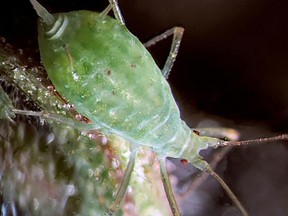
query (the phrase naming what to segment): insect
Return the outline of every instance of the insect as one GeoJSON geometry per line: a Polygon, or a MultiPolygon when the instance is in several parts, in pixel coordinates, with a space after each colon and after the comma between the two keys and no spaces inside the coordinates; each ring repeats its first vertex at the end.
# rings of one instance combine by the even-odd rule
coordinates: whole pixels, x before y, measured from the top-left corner
{"type": "MultiPolygon", "coordinates": [[[[111,0],[108,8],[101,13],[82,11],[77,11],[52,15],[34,0],[30,0],[41,19],[39,26],[39,47],[43,63],[48,75],[58,92],[66,98],[70,103],[74,104],[77,111],[91,120],[93,124],[87,125],[87,129],[98,129],[105,134],[113,133],[122,137],[130,142],[132,151],[123,181],[110,209],[111,214],[117,212],[128,185],[138,148],[142,146],[150,147],[158,155],[163,182],[172,211],[174,215],[180,215],[168,178],[165,168],[165,158],[169,156],[186,160],[199,169],[209,173],[216,178],[225,189],[239,208],[243,215],[249,215],[231,190],[199,155],[199,151],[210,146],[214,147],[229,144],[229,142],[214,138],[201,136],[194,132],[181,120],[179,110],[175,102],[168,84],[165,79],[169,73],[178,51],[183,29],[179,27],[173,29],[174,38],[169,57],[162,72],[155,63],[153,59],[141,42],[126,29],[117,2],[111,0]],[[112,8],[116,19],[110,18],[107,14],[112,8]]],[[[151,43],[159,40],[154,38],[151,43]]]]}

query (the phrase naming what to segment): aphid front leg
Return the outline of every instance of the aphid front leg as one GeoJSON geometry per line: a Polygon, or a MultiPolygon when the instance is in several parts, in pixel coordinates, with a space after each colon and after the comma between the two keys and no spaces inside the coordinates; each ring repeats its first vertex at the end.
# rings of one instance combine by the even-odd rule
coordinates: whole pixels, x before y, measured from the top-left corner
{"type": "Polygon", "coordinates": [[[149,40],[148,42],[144,43],[144,46],[147,48],[151,46],[164,39],[165,39],[171,35],[173,35],[172,43],[168,57],[162,70],[162,73],[165,78],[168,79],[168,77],[175,61],[179,50],[181,41],[183,36],[184,28],[180,27],[174,27],[157,36],[149,40]]]}
{"type": "Polygon", "coordinates": [[[173,193],[173,189],[172,189],[168,174],[166,169],[165,162],[165,158],[158,158],[160,166],[160,169],[162,181],[169,204],[170,205],[173,216],[180,216],[180,211],[179,211],[177,203],[173,193]]]}
{"type": "Polygon", "coordinates": [[[136,149],[134,148],[131,153],[128,164],[127,165],[123,179],[116,195],[114,201],[110,207],[109,211],[109,215],[111,215],[111,216],[117,213],[120,208],[126,192],[130,181],[131,175],[134,169],[135,161],[138,149],[136,149]]]}

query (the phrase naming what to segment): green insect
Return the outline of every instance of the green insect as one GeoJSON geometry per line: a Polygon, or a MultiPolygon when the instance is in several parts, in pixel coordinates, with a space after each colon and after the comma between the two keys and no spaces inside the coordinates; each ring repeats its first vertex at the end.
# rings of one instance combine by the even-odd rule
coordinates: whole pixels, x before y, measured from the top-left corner
{"type": "Polygon", "coordinates": [[[125,194],[134,165],[137,150],[142,146],[148,146],[156,153],[160,162],[161,173],[166,193],[173,215],[180,215],[169,181],[165,166],[165,157],[171,157],[185,159],[197,168],[214,176],[227,192],[244,216],[249,215],[229,188],[199,155],[199,151],[211,146],[216,147],[228,144],[229,142],[210,137],[200,136],[188,127],[185,122],[181,120],[179,110],[171,92],[169,85],[165,78],[167,78],[177,54],[184,29],[180,27],[176,27],[153,39],[144,45],[133,35],[126,28],[116,0],[109,0],[110,4],[102,13],[87,11],[74,11],[66,13],[51,14],[35,0],[30,0],[41,19],[39,23],[39,47],[43,63],[50,79],[58,92],[74,105],[77,111],[90,119],[94,123],[81,127],[88,129],[98,129],[105,134],[113,133],[122,137],[130,142],[132,151],[123,181],[113,203],[110,207],[109,215],[116,213],[125,194]],[[170,53],[162,72],[158,67],[150,54],[145,48],[170,35],[174,34],[170,53]],[[116,19],[112,18],[107,15],[112,8],[116,19]]]}
{"type": "MultiPolygon", "coordinates": [[[[240,209],[243,215],[248,215],[237,199],[226,185],[211,169],[209,165],[199,155],[199,151],[208,147],[220,145],[223,141],[213,138],[200,136],[195,133],[181,120],[179,111],[165,77],[167,77],[177,54],[183,32],[183,28],[177,27],[165,33],[165,37],[174,32],[174,38],[169,57],[163,70],[159,69],[150,54],[138,39],[128,31],[124,24],[123,19],[116,1],[110,1],[108,8],[101,13],[86,11],[75,11],[50,15],[36,0],[30,0],[38,14],[42,18],[39,24],[39,47],[43,63],[48,75],[58,92],[74,105],[77,111],[90,119],[93,123],[92,128],[100,130],[104,133],[113,133],[122,137],[131,143],[132,152],[122,184],[110,209],[111,215],[117,211],[126,191],[133,168],[138,147],[149,145],[158,156],[161,166],[161,171],[169,202],[174,215],[180,215],[172,191],[165,168],[165,158],[169,156],[188,160],[194,166],[215,176],[225,188],[240,209]],[[106,14],[113,8],[116,19],[111,18],[106,14]]],[[[156,38],[150,42],[154,43],[160,38],[156,38]]]]}

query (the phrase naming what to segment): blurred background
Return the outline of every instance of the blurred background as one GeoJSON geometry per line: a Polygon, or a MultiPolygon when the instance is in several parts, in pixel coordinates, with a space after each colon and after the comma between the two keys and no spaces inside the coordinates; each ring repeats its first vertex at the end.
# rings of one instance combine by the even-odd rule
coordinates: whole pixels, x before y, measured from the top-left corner
{"type": "MultiPolygon", "coordinates": [[[[237,128],[241,133],[241,139],[256,138],[285,132],[288,128],[288,94],[286,89],[288,78],[288,24],[287,1],[281,0],[272,2],[267,0],[236,0],[232,1],[224,0],[204,0],[200,1],[194,0],[119,0],[120,7],[129,30],[137,36],[144,42],[174,26],[184,26],[185,31],[179,54],[174,67],[168,80],[181,111],[182,117],[190,127],[219,126],[237,128]]],[[[253,215],[287,215],[288,197],[287,175],[288,161],[287,143],[278,142],[235,148],[226,155],[218,165],[216,170],[232,188],[248,210],[253,215]]],[[[183,215],[240,215],[233,207],[221,188],[214,180],[209,178],[196,190],[188,190],[195,175],[195,170],[188,166],[181,165],[178,160],[171,160],[170,167],[171,174],[177,177],[175,181],[175,188],[179,195],[183,215]]],[[[9,0],[0,6],[0,35],[6,38],[8,42],[30,54],[35,59],[39,58],[37,47],[36,15],[28,0],[9,0]]],[[[101,11],[108,5],[106,0],[45,0],[40,2],[51,12],[59,12],[83,9],[101,11]]],[[[161,68],[164,64],[170,48],[171,40],[168,39],[154,46],[150,51],[161,68]]],[[[206,151],[202,155],[209,155],[210,151],[206,151]]]]}

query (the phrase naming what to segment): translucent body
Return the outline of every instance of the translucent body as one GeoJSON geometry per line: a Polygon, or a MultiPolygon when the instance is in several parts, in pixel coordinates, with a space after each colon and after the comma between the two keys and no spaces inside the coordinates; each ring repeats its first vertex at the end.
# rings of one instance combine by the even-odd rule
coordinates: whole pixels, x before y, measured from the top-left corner
{"type": "Polygon", "coordinates": [[[188,146],[192,147],[192,140],[195,136],[180,118],[180,114],[171,92],[170,88],[150,54],[138,39],[127,30],[125,26],[108,16],[104,16],[96,12],[79,11],[55,15],[56,19],[61,20],[47,29],[45,23],[40,23],[39,32],[39,44],[42,60],[50,78],[57,90],[73,104],[79,113],[83,114],[95,123],[99,128],[119,135],[135,144],[149,146],[153,148],[157,153],[166,156],[179,157],[188,146]],[[60,22],[60,28],[55,29],[60,22]]]}

